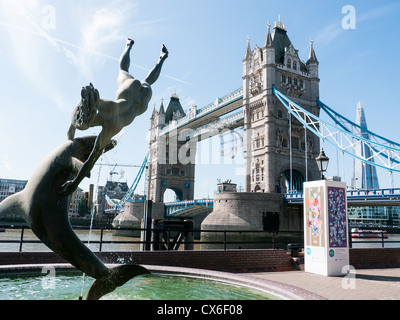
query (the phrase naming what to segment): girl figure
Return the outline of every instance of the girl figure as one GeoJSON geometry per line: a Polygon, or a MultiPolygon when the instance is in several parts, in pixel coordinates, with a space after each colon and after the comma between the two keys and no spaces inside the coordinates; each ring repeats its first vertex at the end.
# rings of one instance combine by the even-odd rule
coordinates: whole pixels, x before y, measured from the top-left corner
{"type": "Polygon", "coordinates": [[[76,189],[85,176],[90,176],[90,172],[96,162],[102,154],[104,149],[109,143],[113,136],[117,134],[126,126],[132,123],[135,118],[146,111],[152,96],[152,92],[151,85],[157,81],[161,72],[162,66],[169,54],[167,49],[163,44],[159,60],[156,65],[142,82],[136,79],[129,73],[130,59],[130,52],[134,43],[133,39],[127,39],[126,47],[121,56],[119,65],[118,88],[115,101],[100,98],[98,91],[91,85],[83,88],[81,93],[82,99],[72,115],[72,122],[67,134],[70,141],[74,138],[76,129],[82,130],[86,130],[91,127],[101,126],[102,129],[95,142],[94,147],[88,159],[83,165],[74,180],[68,181],[62,186],[60,194],[66,196],[76,189]]]}

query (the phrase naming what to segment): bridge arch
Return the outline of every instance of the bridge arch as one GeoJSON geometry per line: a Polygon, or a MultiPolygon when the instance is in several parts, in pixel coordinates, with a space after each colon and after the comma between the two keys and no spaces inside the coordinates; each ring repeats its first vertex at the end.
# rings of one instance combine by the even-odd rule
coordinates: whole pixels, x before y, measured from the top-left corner
{"type": "Polygon", "coordinates": [[[303,183],[307,181],[306,180],[305,176],[301,170],[295,169],[289,170],[291,169],[287,169],[282,171],[278,180],[278,193],[287,193],[290,191],[302,191],[303,189],[303,183]]]}
{"type": "Polygon", "coordinates": [[[164,189],[163,196],[163,201],[161,201],[165,203],[170,202],[176,202],[183,201],[183,192],[178,188],[168,187],[164,189]]]}

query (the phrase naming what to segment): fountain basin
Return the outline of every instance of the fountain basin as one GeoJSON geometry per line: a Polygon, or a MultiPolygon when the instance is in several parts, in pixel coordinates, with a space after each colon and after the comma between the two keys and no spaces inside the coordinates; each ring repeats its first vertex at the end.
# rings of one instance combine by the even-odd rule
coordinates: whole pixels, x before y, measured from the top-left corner
{"type": "MultiPolygon", "coordinates": [[[[134,278],[126,284],[102,298],[108,300],[237,300],[274,300],[287,299],[292,300],[305,299],[298,294],[292,292],[287,288],[283,288],[270,281],[265,281],[244,275],[197,269],[157,266],[145,266],[152,274],[134,278]]],[[[82,291],[82,274],[67,264],[56,264],[54,265],[9,265],[0,267],[0,300],[77,300],[81,294],[85,296],[93,282],[93,278],[85,277],[82,291]]]]}

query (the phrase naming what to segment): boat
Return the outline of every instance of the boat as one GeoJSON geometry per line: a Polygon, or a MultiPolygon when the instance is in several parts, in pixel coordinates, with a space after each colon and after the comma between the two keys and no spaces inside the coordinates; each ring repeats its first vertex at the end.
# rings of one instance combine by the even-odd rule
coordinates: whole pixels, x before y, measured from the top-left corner
{"type": "Polygon", "coordinates": [[[383,238],[387,239],[388,237],[387,231],[383,230],[363,230],[355,228],[356,229],[352,229],[351,235],[352,233],[352,238],[379,238],[379,239],[383,238]]]}

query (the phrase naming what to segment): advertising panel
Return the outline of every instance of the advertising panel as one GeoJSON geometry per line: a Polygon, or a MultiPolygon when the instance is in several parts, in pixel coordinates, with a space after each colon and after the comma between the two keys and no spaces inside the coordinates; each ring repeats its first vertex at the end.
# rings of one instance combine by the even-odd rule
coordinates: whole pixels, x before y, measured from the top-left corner
{"type": "Polygon", "coordinates": [[[308,182],[304,184],[304,247],[305,271],[325,275],[341,275],[344,266],[349,265],[348,229],[346,183],[322,180],[320,181],[308,182]]]}

